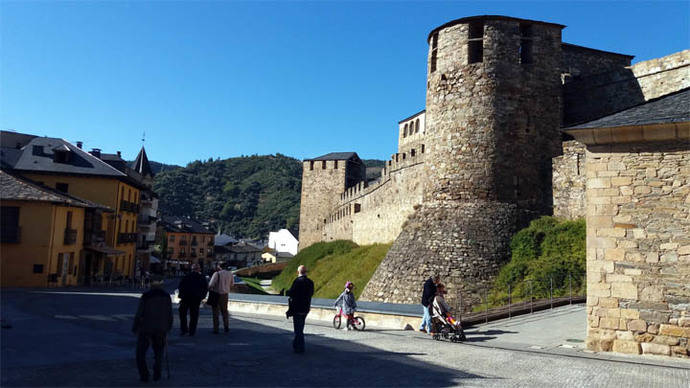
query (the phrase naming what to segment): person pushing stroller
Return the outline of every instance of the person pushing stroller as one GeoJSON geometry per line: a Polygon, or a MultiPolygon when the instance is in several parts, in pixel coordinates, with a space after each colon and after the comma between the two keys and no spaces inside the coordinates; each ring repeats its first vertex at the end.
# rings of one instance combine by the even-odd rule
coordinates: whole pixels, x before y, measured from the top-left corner
{"type": "Polygon", "coordinates": [[[354,283],[347,281],[345,285],[345,289],[336,300],[333,307],[340,307],[342,311],[347,317],[347,329],[350,330],[354,325],[354,313],[356,310],[357,306],[354,295],[352,291],[354,287],[354,283]]]}
{"type": "Polygon", "coordinates": [[[432,303],[433,319],[440,327],[431,331],[437,336],[440,334],[445,334],[444,337],[447,338],[447,334],[450,334],[452,342],[465,341],[465,335],[460,320],[456,319],[451,313],[451,308],[444,299],[445,287],[442,283],[437,286],[437,291],[432,303]]]}

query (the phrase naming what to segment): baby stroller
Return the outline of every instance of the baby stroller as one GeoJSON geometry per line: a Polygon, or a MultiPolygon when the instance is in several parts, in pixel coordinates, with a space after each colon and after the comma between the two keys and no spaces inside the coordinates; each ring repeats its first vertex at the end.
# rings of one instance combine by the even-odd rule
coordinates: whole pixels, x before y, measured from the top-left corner
{"type": "Polygon", "coordinates": [[[466,337],[460,321],[452,316],[449,312],[441,311],[438,307],[434,305],[433,308],[436,313],[432,319],[433,340],[450,339],[451,342],[461,342],[466,340],[466,337]]]}

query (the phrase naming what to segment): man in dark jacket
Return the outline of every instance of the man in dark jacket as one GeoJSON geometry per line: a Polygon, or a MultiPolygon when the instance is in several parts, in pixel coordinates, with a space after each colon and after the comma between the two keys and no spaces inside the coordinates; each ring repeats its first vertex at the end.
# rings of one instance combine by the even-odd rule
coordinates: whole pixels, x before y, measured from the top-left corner
{"type": "Polygon", "coordinates": [[[291,287],[286,294],[290,297],[287,316],[293,316],[293,321],[295,336],[293,342],[293,349],[295,353],[304,353],[305,349],[304,334],[303,332],[305,324],[306,317],[310,310],[311,300],[314,289],[314,283],[306,275],[307,271],[304,265],[298,266],[298,276],[293,282],[291,287]]]}
{"type": "Polygon", "coordinates": [[[434,275],[425,281],[423,288],[423,293],[421,302],[423,306],[423,316],[421,324],[419,330],[429,332],[432,330],[431,323],[431,312],[430,310],[432,306],[433,300],[436,294],[437,286],[440,282],[440,275],[434,275]]]}
{"type": "Polygon", "coordinates": [[[141,381],[146,383],[149,378],[149,372],[146,361],[146,353],[150,344],[152,345],[155,359],[153,380],[156,381],[160,379],[164,347],[166,346],[166,335],[172,328],[173,321],[172,304],[170,295],[162,288],[162,282],[151,282],[151,289],[142,295],[140,299],[137,312],[135,316],[132,331],[138,335],[136,354],[136,359],[141,381]]]}
{"type": "Polygon", "coordinates": [[[178,297],[180,298],[179,309],[180,327],[181,331],[180,335],[185,335],[194,336],[198,322],[199,312],[199,307],[202,299],[206,296],[208,289],[208,285],[205,278],[200,271],[200,266],[193,263],[191,272],[182,279],[178,287],[179,292],[178,297]],[[190,315],[189,328],[187,325],[187,314],[188,310],[190,315]]]}

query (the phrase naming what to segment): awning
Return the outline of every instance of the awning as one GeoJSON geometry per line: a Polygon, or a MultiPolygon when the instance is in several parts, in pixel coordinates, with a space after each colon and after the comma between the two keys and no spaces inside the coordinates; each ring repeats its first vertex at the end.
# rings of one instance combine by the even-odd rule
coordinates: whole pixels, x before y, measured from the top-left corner
{"type": "Polygon", "coordinates": [[[161,263],[161,261],[157,258],[153,256],[150,256],[149,259],[149,263],[161,263]]]}
{"type": "Polygon", "coordinates": [[[100,247],[96,246],[86,246],[85,249],[91,251],[104,254],[107,256],[113,256],[124,255],[126,252],[109,247],[105,246],[100,247]]]}

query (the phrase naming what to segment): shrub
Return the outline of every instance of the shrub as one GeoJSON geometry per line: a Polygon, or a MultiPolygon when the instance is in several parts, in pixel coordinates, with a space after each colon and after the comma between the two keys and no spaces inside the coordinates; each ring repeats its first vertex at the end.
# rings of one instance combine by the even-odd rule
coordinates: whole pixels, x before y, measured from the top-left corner
{"type": "Polygon", "coordinates": [[[502,267],[489,294],[489,305],[496,306],[506,304],[508,300],[508,285],[511,286],[512,301],[529,300],[531,285],[534,298],[544,298],[549,297],[550,281],[553,281],[553,297],[567,295],[569,291],[569,282],[572,282],[573,294],[581,294],[585,292],[586,283],[585,278],[586,268],[585,253],[586,229],[584,220],[564,221],[553,217],[545,216],[531,222],[528,227],[519,231],[511,240],[511,260],[502,267]]]}

